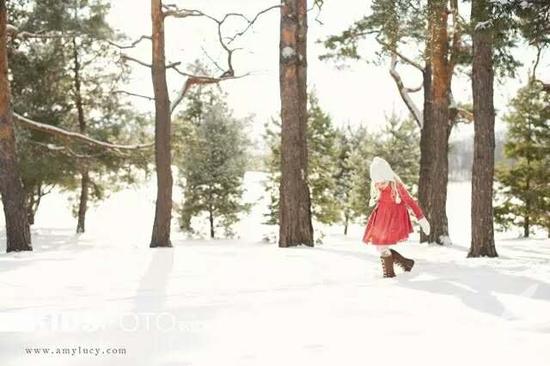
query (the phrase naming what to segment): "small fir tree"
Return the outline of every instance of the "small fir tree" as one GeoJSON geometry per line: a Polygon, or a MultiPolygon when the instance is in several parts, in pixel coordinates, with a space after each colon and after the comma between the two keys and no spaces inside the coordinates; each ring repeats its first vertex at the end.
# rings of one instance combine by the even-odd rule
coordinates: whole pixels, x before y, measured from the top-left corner
{"type": "Polygon", "coordinates": [[[184,194],[183,203],[179,206],[180,226],[184,231],[193,232],[192,218],[205,214],[208,221],[210,238],[216,237],[216,230],[219,226],[225,230],[225,235],[232,235],[231,226],[238,221],[239,214],[248,210],[249,205],[241,202],[243,191],[243,179],[247,162],[248,140],[244,132],[246,127],[245,121],[233,117],[223,97],[225,97],[217,87],[203,87],[194,89],[188,97],[187,104],[177,123],[175,141],[181,141],[176,148],[175,162],[180,172],[181,179],[178,184],[182,187],[184,194]]]}
{"type": "Polygon", "coordinates": [[[518,95],[511,101],[511,111],[505,118],[508,128],[505,146],[505,155],[510,160],[509,164],[502,164],[497,167],[497,199],[501,201],[495,208],[495,222],[505,229],[520,225],[523,229],[523,236],[528,237],[532,231],[533,225],[543,227],[550,231],[550,221],[548,213],[550,209],[550,147],[550,93],[544,91],[541,84],[536,82],[530,82],[527,86],[519,90],[518,95]]]}

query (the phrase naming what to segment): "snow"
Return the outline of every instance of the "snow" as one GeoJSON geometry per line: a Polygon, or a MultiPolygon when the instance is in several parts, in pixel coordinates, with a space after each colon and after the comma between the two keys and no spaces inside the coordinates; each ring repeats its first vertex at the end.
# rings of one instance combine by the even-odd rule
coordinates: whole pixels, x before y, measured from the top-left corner
{"type": "MultiPolygon", "coordinates": [[[[75,223],[67,206],[67,195],[56,193],[45,197],[33,230],[35,252],[0,254],[0,358],[2,365],[221,365],[415,365],[516,364],[548,365],[550,322],[550,242],[545,238],[517,239],[514,232],[497,234],[498,259],[466,259],[469,242],[469,183],[450,183],[448,210],[453,246],[420,245],[415,236],[396,249],[417,261],[412,273],[399,272],[395,279],[382,279],[376,251],[360,243],[362,226],[353,226],[346,238],[341,227],[315,227],[326,234],[322,245],[282,249],[261,239],[274,236],[275,228],[262,224],[266,205],[262,186],[265,176],[251,171],[245,177],[245,200],[255,204],[236,229],[241,239],[225,240],[189,240],[174,228],[173,249],[148,249],[154,198],[154,181],[119,192],[90,211],[87,234],[78,236],[73,233],[75,223]],[[65,355],[28,355],[24,348],[68,348],[65,355]],[[125,348],[126,354],[104,354],[108,348],[125,348]]],[[[0,240],[4,246],[4,234],[1,228],[0,240]]]]}
{"type": "Polygon", "coordinates": [[[295,54],[296,56],[296,51],[291,47],[290,47],[287,46],[282,49],[282,54],[283,58],[287,59],[293,57],[295,54]]]}

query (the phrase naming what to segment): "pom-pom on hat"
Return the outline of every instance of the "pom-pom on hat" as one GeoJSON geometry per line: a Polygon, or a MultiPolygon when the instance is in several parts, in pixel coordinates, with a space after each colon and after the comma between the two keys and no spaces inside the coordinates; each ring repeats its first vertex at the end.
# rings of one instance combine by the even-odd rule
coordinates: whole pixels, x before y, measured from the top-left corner
{"type": "Polygon", "coordinates": [[[396,175],[387,161],[382,158],[378,157],[374,157],[373,161],[371,162],[370,169],[370,177],[373,183],[377,183],[391,181],[396,181],[396,175]]]}

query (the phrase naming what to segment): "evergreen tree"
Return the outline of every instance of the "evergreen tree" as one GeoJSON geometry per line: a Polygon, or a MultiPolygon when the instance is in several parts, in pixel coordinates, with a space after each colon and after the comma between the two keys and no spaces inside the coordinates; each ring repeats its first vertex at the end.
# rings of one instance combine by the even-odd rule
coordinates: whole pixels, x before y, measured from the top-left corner
{"type": "MultiPolygon", "coordinates": [[[[15,44],[10,55],[14,94],[14,109],[19,113],[55,126],[77,131],[102,140],[114,140],[131,143],[143,140],[146,119],[136,113],[117,91],[126,80],[128,69],[119,70],[113,63],[118,51],[107,41],[114,41],[120,38],[110,27],[106,21],[109,5],[106,1],[100,0],[81,1],[73,0],[56,1],[46,0],[21,7],[17,24],[22,31],[37,32],[57,32],[60,36],[46,39],[25,39],[15,44]]],[[[85,216],[89,201],[105,198],[108,193],[135,179],[135,167],[146,169],[148,159],[144,152],[134,152],[130,155],[103,151],[69,142],[61,142],[40,132],[19,131],[22,143],[18,144],[21,154],[23,181],[27,198],[28,217],[32,221],[42,195],[55,185],[71,191],[80,190],[73,211],[78,218],[77,232],[85,231],[85,216]]]]}
{"type": "Polygon", "coordinates": [[[512,160],[511,166],[499,166],[496,175],[498,180],[497,199],[502,198],[502,202],[495,209],[495,221],[503,227],[522,226],[525,238],[530,235],[533,226],[541,226],[550,231],[550,223],[548,217],[550,210],[550,138],[550,93],[544,91],[541,84],[532,81],[525,87],[519,90],[518,94],[511,102],[512,111],[505,118],[508,125],[507,139],[505,145],[505,156],[512,160]]]}
{"type": "Polygon", "coordinates": [[[349,129],[344,129],[342,128],[337,130],[337,139],[336,148],[337,152],[336,159],[336,175],[334,176],[336,185],[335,190],[335,197],[338,203],[338,207],[341,212],[341,220],[344,226],[344,235],[347,235],[348,227],[353,218],[353,214],[351,197],[352,197],[351,193],[353,178],[353,167],[351,163],[351,158],[353,150],[352,139],[350,135],[349,129]]]}
{"type": "Polygon", "coordinates": [[[407,186],[415,195],[417,189],[416,182],[418,182],[419,172],[420,150],[417,142],[420,134],[413,121],[409,119],[401,120],[397,115],[393,114],[387,117],[386,125],[375,145],[379,155],[388,161],[393,169],[407,186]]]}
{"type": "Polygon", "coordinates": [[[281,173],[280,172],[280,164],[281,160],[280,149],[281,145],[280,134],[281,128],[280,121],[276,119],[273,119],[264,125],[265,132],[263,138],[269,150],[265,158],[265,164],[269,174],[265,184],[265,190],[270,198],[268,207],[268,211],[266,214],[266,224],[273,225],[277,225],[279,218],[279,212],[278,208],[279,204],[279,190],[281,173]]]}
{"type": "Polygon", "coordinates": [[[321,108],[315,92],[309,94],[307,138],[308,144],[308,176],[312,206],[312,214],[315,220],[323,224],[331,224],[339,221],[340,217],[340,209],[336,194],[336,182],[335,177],[337,173],[337,134],[336,130],[333,126],[330,116],[325,113],[321,108]]]}
{"type": "Polygon", "coordinates": [[[352,137],[352,151],[350,157],[350,164],[352,168],[350,198],[351,215],[354,220],[360,218],[366,218],[373,208],[369,206],[370,194],[370,183],[369,166],[372,159],[378,153],[376,149],[376,136],[372,134],[362,125],[354,133],[352,137]]]}
{"type": "Polygon", "coordinates": [[[179,208],[181,228],[189,232],[193,231],[191,219],[202,214],[207,214],[211,238],[216,237],[216,227],[222,227],[227,235],[232,235],[231,226],[238,221],[239,213],[248,210],[249,206],[241,202],[243,190],[242,182],[247,162],[247,152],[248,140],[245,131],[245,121],[233,117],[225,101],[225,97],[217,87],[200,87],[189,92],[186,108],[179,117],[181,121],[177,124],[175,141],[182,142],[177,146],[175,161],[181,175],[181,179],[178,184],[183,188],[184,199],[179,208]]]}

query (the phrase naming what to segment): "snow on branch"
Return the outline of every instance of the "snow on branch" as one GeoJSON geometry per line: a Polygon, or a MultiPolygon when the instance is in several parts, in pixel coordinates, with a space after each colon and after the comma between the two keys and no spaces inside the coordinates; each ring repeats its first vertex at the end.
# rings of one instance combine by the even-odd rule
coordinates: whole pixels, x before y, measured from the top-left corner
{"type": "Polygon", "coordinates": [[[398,73],[396,68],[397,64],[397,55],[392,53],[391,61],[390,74],[395,82],[401,97],[405,104],[409,110],[420,129],[424,128],[423,127],[423,115],[422,111],[418,108],[408,93],[415,92],[421,90],[422,86],[414,89],[405,87],[401,78],[400,74],[398,73]]]}
{"type": "Polygon", "coordinates": [[[153,147],[154,143],[135,145],[124,145],[114,144],[98,140],[82,134],[66,130],[40,122],[35,121],[15,113],[13,113],[14,120],[23,127],[38,131],[65,139],[70,139],[79,141],[92,146],[115,150],[135,150],[153,147]]]}
{"type": "Polygon", "coordinates": [[[73,150],[66,146],[59,146],[54,144],[38,142],[31,139],[29,142],[36,145],[41,146],[45,148],[50,151],[62,153],[68,156],[73,157],[79,159],[91,159],[98,156],[105,154],[103,153],[92,155],[85,154],[87,155],[77,153],[73,150]]]}
{"type": "Polygon", "coordinates": [[[35,32],[21,31],[15,26],[11,24],[7,24],[7,33],[11,38],[30,39],[28,38],[47,39],[56,38],[73,37],[77,34],[74,33],[66,33],[57,31],[53,31],[45,32],[46,31],[35,32]]]}

